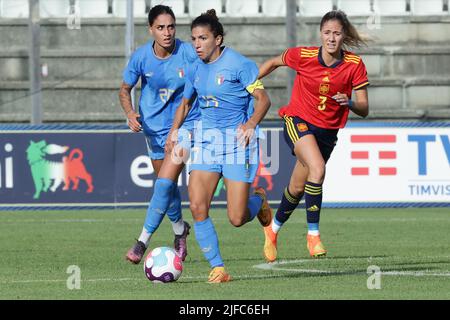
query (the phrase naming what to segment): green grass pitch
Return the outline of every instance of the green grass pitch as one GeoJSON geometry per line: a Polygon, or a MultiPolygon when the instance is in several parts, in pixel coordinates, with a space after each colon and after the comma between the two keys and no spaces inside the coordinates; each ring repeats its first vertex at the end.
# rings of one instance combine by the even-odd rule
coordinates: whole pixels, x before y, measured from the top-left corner
{"type": "MultiPolygon", "coordinates": [[[[234,227],[228,222],[225,209],[214,209],[211,213],[220,239],[222,255],[233,282],[215,285],[206,284],[209,268],[197,244],[192,230],[188,240],[189,252],[181,278],[173,284],[153,284],[145,278],[142,265],[132,265],[124,260],[124,255],[141,231],[145,210],[15,211],[0,211],[0,299],[157,299],[161,300],[184,299],[206,300],[211,299],[248,299],[252,300],[319,299],[450,299],[450,213],[448,208],[417,208],[413,209],[323,209],[321,217],[321,230],[322,240],[329,252],[327,258],[316,260],[308,258],[305,241],[306,225],[304,210],[297,210],[279,234],[279,262],[268,266],[262,257],[263,233],[257,220],[239,228],[234,227]],[[67,282],[72,273],[66,273],[71,265],[80,267],[80,289],[68,289],[67,282]],[[368,289],[368,284],[375,284],[374,275],[366,271],[371,265],[381,271],[379,289],[368,289]]],[[[153,236],[150,247],[171,245],[173,240],[171,227],[166,217],[159,230],[153,236]]],[[[187,222],[193,223],[188,209],[184,209],[187,222]]]]}

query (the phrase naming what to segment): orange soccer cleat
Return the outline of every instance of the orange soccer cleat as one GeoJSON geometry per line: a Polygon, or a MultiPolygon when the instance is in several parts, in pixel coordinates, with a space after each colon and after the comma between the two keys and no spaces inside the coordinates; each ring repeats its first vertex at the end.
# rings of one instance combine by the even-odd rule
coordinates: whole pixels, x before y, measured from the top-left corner
{"type": "Polygon", "coordinates": [[[231,281],[231,276],[226,272],[224,267],[214,267],[211,271],[208,277],[208,283],[218,283],[227,282],[231,281]]]}
{"type": "Polygon", "coordinates": [[[271,223],[272,217],[272,211],[269,205],[267,198],[266,191],[261,187],[256,187],[254,193],[255,195],[259,195],[263,200],[263,202],[260,210],[257,215],[257,217],[259,221],[263,227],[267,227],[271,223]]]}
{"type": "Polygon", "coordinates": [[[272,225],[273,221],[266,227],[264,227],[265,241],[264,248],[263,250],[264,256],[267,262],[272,262],[276,260],[277,256],[277,233],[274,233],[272,229],[272,225]]]}
{"type": "Polygon", "coordinates": [[[307,238],[307,248],[309,251],[311,257],[316,258],[321,257],[326,255],[327,251],[322,244],[320,239],[320,235],[309,235],[308,233],[307,238]]]}

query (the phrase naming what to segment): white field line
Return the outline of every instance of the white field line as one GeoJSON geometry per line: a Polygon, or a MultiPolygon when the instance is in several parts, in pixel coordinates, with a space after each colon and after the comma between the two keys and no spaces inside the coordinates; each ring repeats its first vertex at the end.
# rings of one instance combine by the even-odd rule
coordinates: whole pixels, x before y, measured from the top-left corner
{"type": "MultiPolygon", "coordinates": [[[[358,271],[354,272],[346,271],[335,271],[315,269],[284,268],[280,266],[299,263],[307,263],[312,262],[317,263],[321,260],[305,259],[298,259],[296,260],[282,260],[277,262],[254,265],[253,268],[265,270],[291,272],[295,273],[324,274],[332,274],[336,275],[343,274],[367,274],[367,271],[358,271]]],[[[395,276],[403,276],[424,277],[429,276],[446,277],[450,277],[450,271],[438,272],[416,271],[387,271],[385,272],[381,271],[380,274],[382,275],[395,276]]],[[[404,258],[399,257],[399,259],[388,258],[378,257],[369,259],[365,257],[363,258],[349,258],[341,259],[346,261],[359,260],[365,260],[369,263],[372,264],[379,260],[399,260],[404,258]]],[[[450,258],[447,256],[436,256],[432,257],[421,257],[427,259],[446,258],[450,258]]]]}
{"type": "MultiPolygon", "coordinates": [[[[1,284],[5,284],[24,283],[22,284],[31,283],[42,283],[61,282],[65,282],[68,280],[66,279],[35,279],[31,280],[20,280],[4,281],[0,281],[1,284]]],[[[85,279],[81,278],[81,282],[92,282],[113,281],[117,282],[124,281],[136,281],[141,280],[143,279],[131,278],[107,278],[89,279],[85,279]]]]}
{"type": "MultiPolygon", "coordinates": [[[[280,266],[298,263],[307,263],[312,262],[316,263],[321,260],[303,259],[298,259],[294,260],[284,260],[272,263],[265,263],[252,266],[254,268],[262,270],[279,271],[294,273],[319,274],[331,274],[335,275],[344,274],[368,274],[364,271],[348,272],[350,271],[334,271],[315,269],[298,269],[284,268],[280,266]]],[[[395,276],[430,277],[450,277],[450,272],[446,271],[440,273],[421,271],[381,271],[380,275],[395,276]]],[[[0,284],[16,284],[39,283],[66,282],[68,279],[35,279],[31,280],[22,280],[0,281],[0,284]]],[[[103,278],[85,279],[81,278],[81,282],[120,282],[124,281],[133,282],[142,281],[146,279],[144,277],[140,278],[103,278]]],[[[237,276],[232,275],[233,279],[238,280],[261,279],[278,277],[282,277],[282,275],[273,275],[268,274],[264,275],[245,274],[237,276]]],[[[181,276],[180,283],[184,280],[207,280],[207,276],[181,276]]],[[[366,258],[347,258],[342,260],[348,261],[357,260],[369,260],[366,258]]],[[[432,257],[422,257],[431,259],[440,258],[450,258],[446,256],[436,256],[432,257]]],[[[373,258],[373,260],[386,260],[386,258],[378,257],[380,258],[373,258]]],[[[395,260],[397,259],[387,258],[391,260],[395,260]]],[[[371,260],[369,263],[376,262],[371,260]]]]}
{"type": "MultiPolygon", "coordinates": [[[[89,279],[85,279],[81,278],[81,283],[86,282],[120,282],[124,281],[127,282],[135,282],[146,281],[144,276],[141,278],[105,278],[89,279]]],[[[67,279],[35,279],[33,280],[20,280],[4,281],[0,281],[0,284],[23,284],[38,283],[67,282],[67,279]]],[[[274,275],[254,275],[249,274],[245,275],[236,276],[232,275],[232,278],[236,280],[257,279],[274,278],[274,275]]],[[[202,280],[207,281],[207,275],[203,276],[181,276],[178,282],[183,282],[183,280],[202,280]]]]}

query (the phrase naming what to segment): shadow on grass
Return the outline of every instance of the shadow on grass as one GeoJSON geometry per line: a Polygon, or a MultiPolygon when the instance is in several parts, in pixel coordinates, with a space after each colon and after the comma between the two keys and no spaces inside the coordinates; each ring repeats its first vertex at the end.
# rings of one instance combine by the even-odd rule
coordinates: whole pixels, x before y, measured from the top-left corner
{"type": "MultiPolygon", "coordinates": [[[[411,259],[407,257],[380,255],[373,256],[362,255],[360,256],[342,256],[328,257],[317,259],[312,259],[308,257],[297,257],[285,258],[271,264],[266,264],[261,258],[248,258],[242,259],[238,258],[230,259],[226,259],[226,263],[232,265],[233,262],[251,262],[264,267],[258,268],[261,272],[249,275],[235,275],[231,274],[233,282],[242,281],[268,279],[294,279],[301,278],[334,277],[339,276],[368,275],[367,266],[374,265],[379,267],[382,274],[387,273],[410,273],[405,275],[420,275],[422,272],[425,277],[429,272],[442,273],[450,273],[450,270],[444,270],[441,265],[449,264],[449,260],[429,261],[425,261],[421,258],[413,259],[409,261],[398,261],[398,259],[411,259]],[[338,262],[337,265],[327,265],[327,267],[337,269],[345,266],[347,270],[334,270],[318,269],[325,264],[334,262],[338,262]],[[297,265],[292,267],[293,264],[300,264],[299,263],[303,262],[307,264],[300,267],[297,265]],[[339,265],[346,262],[347,260],[350,264],[339,265]],[[350,265],[356,261],[356,266],[350,265]],[[364,261],[368,264],[363,266],[364,261]],[[285,267],[285,265],[290,265],[290,267],[285,267]]],[[[198,277],[184,278],[182,283],[206,283],[207,277],[198,277]]],[[[189,263],[197,263],[206,262],[202,260],[191,259],[189,263]]]]}

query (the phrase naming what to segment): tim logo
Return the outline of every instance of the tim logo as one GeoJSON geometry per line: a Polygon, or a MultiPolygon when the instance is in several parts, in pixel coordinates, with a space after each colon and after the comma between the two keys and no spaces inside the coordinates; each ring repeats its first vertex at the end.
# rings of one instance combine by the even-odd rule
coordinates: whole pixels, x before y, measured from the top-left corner
{"type": "MultiPolygon", "coordinates": [[[[387,166],[383,165],[384,160],[393,160],[397,159],[397,152],[391,149],[395,148],[396,139],[396,135],[351,135],[351,142],[355,147],[357,144],[359,151],[351,151],[351,160],[373,160],[370,162],[374,163],[374,159],[369,159],[369,150],[362,150],[358,146],[363,143],[369,149],[373,150],[375,144],[377,147],[377,155],[376,160],[379,164],[377,168],[377,174],[381,176],[393,176],[397,175],[397,168],[391,165],[387,166]]],[[[370,174],[369,166],[359,166],[357,167],[351,167],[351,176],[366,176],[370,174]]]]}
{"type": "Polygon", "coordinates": [[[39,199],[42,192],[50,191],[55,192],[60,185],[64,182],[63,191],[69,190],[70,184],[72,182],[72,190],[78,190],[80,179],[85,181],[87,185],[86,193],[91,193],[94,188],[92,182],[92,177],[87,171],[83,162],[83,152],[78,148],[71,150],[68,156],[62,156],[61,161],[56,161],[45,158],[50,155],[63,154],[69,150],[69,146],[62,146],[54,144],[47,144],[45,140],[37,142],[31,141],[26,151],[27,157],[35,187],[34,199],[39,199]]]}

